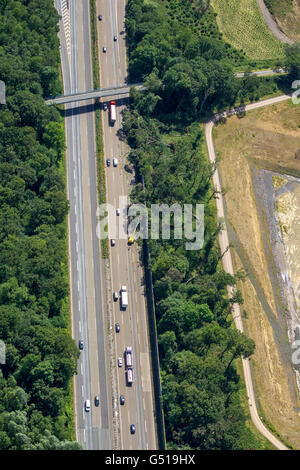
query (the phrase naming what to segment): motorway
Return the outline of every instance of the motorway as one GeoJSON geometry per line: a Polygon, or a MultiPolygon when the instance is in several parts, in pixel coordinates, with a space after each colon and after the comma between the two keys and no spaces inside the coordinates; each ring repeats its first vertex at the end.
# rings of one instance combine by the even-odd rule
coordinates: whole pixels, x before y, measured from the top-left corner
{"type": "MultiPolygon", "coordinates": [[[[112,302],[112,313],[113,323],[120,322],[120,332],[115,335],[115,347],[116,357],[122,357],[124,362],[124,351],[127,346],[132,346],[135,376],[135,383],[130,387],[126,386],[124,366],[117,369],[117,377],[119,393],[125,396],[125,405],[120,407],[121,449],[157,449],[157,442],[154,413],[154,404],[149,339],[143,270],[141,266],[139,252],[136,245],[128,246],[127,239],[120,239],[116,238],[116,245],[110,248],[110,264],[111,296],[114,291],[120,291],[121,284],[127,286],[129,301],[129,305],[126,311],[121,311],[119,302],[112,302]],[[136,424],[136,435],[131,435],[129,431],[130,424],[136,424]]],[[[118,86],[126,83],[127,73],[125,38],[125,0],[97,0],[97,15],[102,14],[103,20],[98,22],[98,42],[100,69],[100,87],[118,86]],[[102,52],[103,46],[107,47],[107,53],[102,52]],[[112,40],[116,34],[117,41],[112,40]]],[[[121,114],[126,104],[126,100],[120,96],[116,96],[117,108],[117,120],[114,126],[110,125],[108,111],[102,113],[102,122],[104,153],[105,158],[118,158],[118,167],[111,166],[106,168],[107,202],[126,213],[126,207],[122,207],[119,197],[127,197],[132,181],[133,175],[124,170],[128,149],[124,142],[118,138],[118,132],[121,127],[122,118],[121,114]]]]}
{"type": "MultiPolygon", "coordinates": [[[[68,197],[70,203],[69,226],[69,261],[72,319],[72,333],[77,342],[81,339],[84,341],[84,348],[81,352],[78,364],[78,374],[74,380],[74,392],[76,431],[76,437],[85,449],[110,449],[112,445],[111,415],[112,411],[106,360],[105,333],[106,329],[100,283],[101,274],[99,241],[96,235],[96,213],[97,205],[94,120],[94,114],[88,111],[95,105],[90,101],[86,101],[78,113],[78,102],[65,106],[65,122],[67,146],[67,175],[68,197]],[[84,411],[84,402],[87,398],[91,400],[92,409],[89,414],[84,411]],[[100,407],[93,406],[95,394],[100,396],[100,407]]],[[[75,92],[79,89],[90,89],[92,85],[90,55],[88,0],[78,0],[69,3],[62,0],[56,0],[55,5],[63,18],[60,24],[60,36],[62,67],[65,94],[75,92]]]]}
{"type": "MultiPolygon", "coordinates": [[[[242,358],[243,369],[251,418],[257,429],[279,450],[288,450],[288,448],[281,442],[265,427],[260,418],[257,409],[253,385],[249,361],[250,360],[242,358]]],[[[224,270],[234,276],[233,264],[229,247],[229,242],[226,224],[220,233],[219,238],[220,249],[223,254],[222,258],[224,270]]],[[[216,158],[212,134],[214,124],[219,117],[213,116],[208,122],[205,127],[205,135],[208,152],[211,163],[215,164],[216,158]]],[[[220,220],[225,221],[224,206],[223,196],[222,196],[220,179],[218,169],[213,174],[213,182],[215,190],[218,191],[218,198],[216,198],[217,215],[220,220]]],[[[245,106],[245,111],[249,111],[281,102],[291,98],[291,95],[283,95],[278,97],[272,98],[245,106]]],[[[233,317],[236,327],[239,331],[243,332],[243,326],[240,309],[238,304],[234,304],[232,310],[233,317]]],[[[228,292],[229,296],[232,297],[234,287],[229,287],[228,292]]],[[[221,114],[232,116],[232,110],[227,114],[226,112],[221,114]]]]}
{"type": "MultiPolygon", "coordinates": [[[[157,449],[157,444],[147,315],[144,292],[144,277],[137,246],[127,247],[127,240],[117,240],[110,253],[110,264],[102,261],[97,230],[97,187],[96,174],[94,101],[89,99],[85,101],[69,103],[65,105],[65,115],[68,198],[70,202],[69,227],[69,261],[72,320],[72,334],[76,341],[83,340],[84,344],[78,364],[78,373],[74,380],[74,399],[76,438],[85,449],[157,449]],[[126,385],[124,367],[117,368],[117,357],[123,357],[126,346],[132,346],[134,359],[135,383],[130,387],[126,385]],[[129,292],[129,306],[125,312],[121,312],[119,304],[112,302],[112,292],[120,290],[121,284],[126,284],[129,292]],[[84,403],[87,398],[91,400],[91,412],[84,411],[84,403]],[[114,324],[118,321],[122,327],[120,333],[115,333],[114,324]],[[93,400],[97,394],[100,398],[100,406],[96,407],[93,400]],[[118,399],[121,394],[125,396],[125,405],[121,406],[118,399]],[[136,424],[136,434],[130,434],[130,424],[136,424]]],[[[61,16],[59,37],[65,95],[93,89],[92,81],[89,0],[55,0],[56,7],[61,16]]],[[[98,23],[99,52],[105,42],[107,53],[100,56],[100,73],[101,87],[111,87],[126,83],[126,54],[124,29],[125,1],[117,0],[97,1],[97,11],[103,15],[103,21],[98,23]],[[116,33],[118,41],[112,41],[116,33]]],[[[103,113],[103,138],[105,155],[119,158],[118,168],[109,167],[106,172],[107,201],[117,207],[119,196],[127,196],[132,176],[124,171],[125,156],[128,151],[125,145],[116,135],[121,126],[121,113],[125,103],[117,95],[117,121],[114,127],[109,126],[108,113],[103,113]]]]}

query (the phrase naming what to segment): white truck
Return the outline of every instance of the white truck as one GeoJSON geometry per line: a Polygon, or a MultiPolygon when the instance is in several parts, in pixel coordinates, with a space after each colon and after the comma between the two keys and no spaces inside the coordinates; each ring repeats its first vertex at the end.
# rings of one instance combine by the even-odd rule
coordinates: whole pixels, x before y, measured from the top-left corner
{"type": "Polygon", "coordinates": [[[133,368],[128,368],[126,372],[127,380],[127,382],[130,386],[134,381],[134,372],[133,368]]]}
{"type": "Polygon", "coordinates": [[[133,365],[133,364],[132,347],[126,347],[125,353],[126,367],[132,367],[133,365]]]}
{"type": "Polygon", "coordinates": [[[122,309],[126,309],[128,305],[128,296],[127,289],[125,285],[122,285],[121,288],[121,305],[122,309]]]}
{"type": "Polygon", "coordinates": [[[110,119],[111,125],[115,125],[114,124],[116,120],[116,102],[114,101],[110,101],[110,119]]]}
{"type": "Polygon", "coordinates": [[[132,384],[134,381],[133,359],[132,351],[132,347],[126,347],[125,354],[126,373],[127,377],[127,382],[128,384],[132,384]]]}

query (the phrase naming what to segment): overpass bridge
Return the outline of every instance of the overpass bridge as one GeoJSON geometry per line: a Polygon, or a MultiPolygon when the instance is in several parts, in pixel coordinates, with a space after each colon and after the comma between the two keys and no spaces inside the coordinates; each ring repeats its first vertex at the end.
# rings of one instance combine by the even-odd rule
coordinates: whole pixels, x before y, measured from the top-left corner
{"type": "MultiPolygon", "coordinates": [[[[143,83],[136,83],[132,84],[118,85],[117,86],[86,91],[84,92],[78,92],[70,94],[65,95],[61,95],[49,98],[44,102],[48,105],[59,104],[63,104],[91,99],[96,99],[119,95],[129,95],[131,87],[135,87],[140,90],[145,90],[146,88],[143,83]]],[[[243,72],[235,73],[235,76],[238,78],[249,76],[265,76],[277,74],[286,74],[287,72],[282,68],[275,69],[269,69],[258,71],[248,72],[243,72]]]]}
{"type": "Polygon", "coordinates": [[[50,98],[44,102],[48,105],[59,104],[63,104],[80,101],[91,99],[96,99],[113,96],[120,95],[125,95],[130,93],[130,88],[135,87],[141,90],[145,89],[142,83],[137,83],[135,84],[129,84],[116,86],[114,87],[104,88],[82,92],[78,92],[70,94],[65,95],[61,95],[50,98]]]}

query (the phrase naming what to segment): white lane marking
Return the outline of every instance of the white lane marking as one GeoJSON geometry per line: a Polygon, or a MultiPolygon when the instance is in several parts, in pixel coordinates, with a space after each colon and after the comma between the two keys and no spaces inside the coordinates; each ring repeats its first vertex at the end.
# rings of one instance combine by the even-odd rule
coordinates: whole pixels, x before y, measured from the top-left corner
{"type": "Polygon", "coordinates": [[[79,320],[79,331],[81,334],[82,329],[81,320],[79,320]]]}

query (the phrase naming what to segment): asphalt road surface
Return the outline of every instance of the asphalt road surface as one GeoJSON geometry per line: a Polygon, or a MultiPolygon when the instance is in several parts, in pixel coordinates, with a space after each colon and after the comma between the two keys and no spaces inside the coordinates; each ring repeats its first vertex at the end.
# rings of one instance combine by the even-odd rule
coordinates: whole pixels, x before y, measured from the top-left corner
{"type": "MultiPolygon", "coordinates": [[[[115,334],[115,351],[116,357],[123,357],[123,366],[117,369],[117,379],[119,395],[125,395],[125,405],[119,407],[120,417],[121,449],[157,449],[157,441],[154,414],[154,404],[149,341],[143,270],[140,263],[139,252],[136,245],[128,246],[127,239],[120,239],[116,238],[116,245],[110,248],[110,267],[111,291],[120,291],[121,285],[127,285],[129,305],[125,312],[121,310],[119,302],[113,302],[112,314],[114,325],[117,321],[120,325],[120,332],[115,334]],[[135,381],[132,386],[127,386],[124,364],[124,352],[127,346],[131,346],[133,350],[135,381]],[[130,434],[130,424],[135,424],[137,430],[134,435],[130,434]]],[[[97,15],[102,14],[103,20],[98,22],[98,42],[100,69],[100,88],[125,84],[127,80],[127,69],[125,39],[125,0],[97,0],[97,15]],[[105,45],[107,52],[102,52],[105,45]],[[113,40],[116,35],[117,41],[113,40]]],[[[105,158],[118,158],[118,167],[111,166],[106,168],[107,202],[126,213],[126,207],[122,207],[120,197],[128,196],[130,185],[133,175],[125,171],[126,155],[129,150],[125,144],[118,136],[118,132],[121,128],[122,112],[128,102],[121,96],[116,96],[117,110],[117,120],[114,126],[110,126],[109,110],[102,112],[102,120],[104,151],[105,158]]],[[[114,218],[118,219],[114,212],[114,218]]]]}
{"type": "MultiPolygon", "coordinates": [[[[102,304],[99,241],[96,235],[96,213],[97,205],[94,118],[93,113],[89,112],[93,105],[92,101],[86,101],[78,107],[78,103],[68,104],[65,109],[65,120],[67,147],[67,174],[68,196],[70,203],[69,226],[69,240],[72,320],[73,338],[84,340],[84,348],[81,352],[78,364],[78,373],[74,381],[74,393],[76,428],[77,439],[85,449],[111,449],[111,403],[109,383],[107,379],[105,342],[105,324],[102,304]],[[85,399],[91,400],[91,412],[86,412],[84,408],[85,399]],[[94,398],[97,394],[100,398],[100,407],[94,407],[94,398]]],[[[65,93],[71,93],[92,88],[90,55],[89,12],[89,2],[85,0],[76,0],[76,2],[67,2],[56,0],[56,6],[63,19],[60,23],[60,35],[62,66],[65,93]]]]}
{"type": "MultiPolygon", "coordinates": [[[[257,429],[279,450],[288,450],[288,448],[283,444],[265,427],[260,418],[257,410],[253,386],[249,361],[248,359],[242,359],[244,375],[247,393],[249,408],[252,420],[257,429]]],[[[232,275],[234,275],[233,267],[230,249],[227,250],[229,242],[226,226],[224,226],[224,229],[220,232],[219,241],[221,253],[224,253],[223,258],[222,257],[224,270],[232,275]]],[[[217,212],[218,218],[224,221],[224,205],[218,169],[217,168],[213,176],[213,183],[215,188],[219,193],[216,202],[217,212]]],[[[212,135],[212,131],[214,124],[214,119],[212,119],[205,125],[205,135],[210,161],[215,164],[216,158],[212,135]]],[[[254,103],[246,106],[245,109],[247,111],[274,104],[284,101],[291,98],[289,95],[285,95],[273,98],[254,103]]],[[[234,304],[232,312],[236,327],[239,331],[243,331],[243,327],[240,309],[238,304],[234,304]]],[[[228,290],[231,297],[234,290],[233,289],[231,286],[228,290]]]]}

